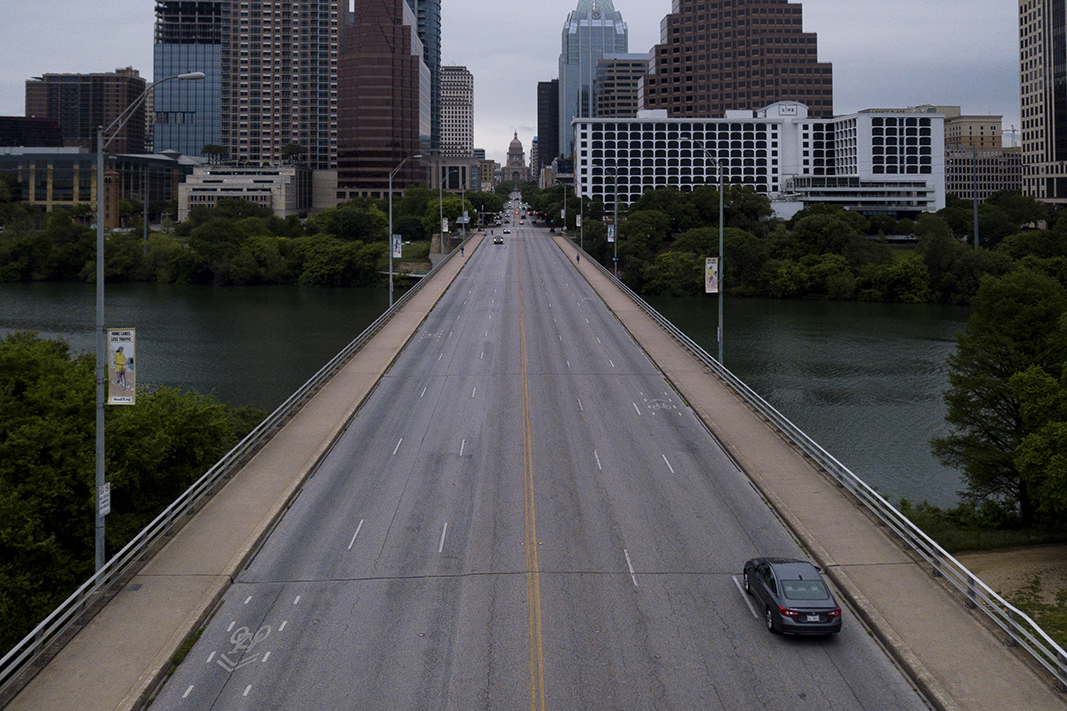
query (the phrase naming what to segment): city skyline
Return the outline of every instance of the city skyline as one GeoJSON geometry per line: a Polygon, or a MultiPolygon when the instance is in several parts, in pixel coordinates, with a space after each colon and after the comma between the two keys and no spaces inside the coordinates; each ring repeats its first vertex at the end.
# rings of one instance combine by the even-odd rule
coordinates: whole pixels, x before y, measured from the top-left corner
{"type": "MultiPolygon", "coordinates": [[[[1003,115],[1005,129],[1019,125],[1018,7],[994,0],[973,0],[965,13],[947,0],[899,0],[879,3],[872,0],[804,0],[804,30],[819,34],[819,60],[834,63],[834,113],[842,114],[867,108],[927,104],[960,105],[966,113],[1003,115]]],[[[536,83],[558,77],[559,28],[576,4],[573,0],[555,0],[535,5],[507,5],[480,0],[465,0],[442,8],[442,63],[468,66],[475,78],[475,145],[502,164],[515,131],[528,147],[537,133],[536,83]],[[476,40],[486,30],[498,39],[492,42],[476,40]]],[[[0,33],[0,115],[24,115],[25,81],[41,74],[108,72],[130,65],[152,80],[154,3],[143,0],[106,0],[91,7],[46,0],[31,4],[0,0],[6,20],[0,33]],[[65,16],[69,22],[58,23],[48,18],[65,16]]],[[[659,23],[671,11],[671,0],[615,0],[616,9],[623,13],[630,33],[630,52],[648,52],[659,40],[659,23]]]]}

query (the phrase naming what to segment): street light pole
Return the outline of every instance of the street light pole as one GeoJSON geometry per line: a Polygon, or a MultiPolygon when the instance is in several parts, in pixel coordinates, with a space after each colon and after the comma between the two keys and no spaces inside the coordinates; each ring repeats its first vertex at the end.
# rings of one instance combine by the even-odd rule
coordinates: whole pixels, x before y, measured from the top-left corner
{"type": "Polygon", "coordinates": [[[718,351],[718,362],[723,365],[723,322],[724,284],[723,279],[724,263],[724,179],[721,162],[710,153],[702,141],[698,141],[689,136],[684,135],[680,138],[700,148],[707,159],[711,161],[716,168],[718,178],[719,208],[718,287],[718,327],[717,331],[718,351]]]}
{"type": "Polygon", "coordinates": [[[617,279],[618,268],[618,245],[620,237],[620,232],[618,222],[618,192],[617,167],[612,167],[612,173],[614,188],[614,214],[613,218],[614,240],[614,275],[617,279]]]}
{"type": "Polygon", "coordinates": [[[183,80],[200,80],[207,76],[202,72],[192,72],[164,78],[149,85],[107,128],[97,127],[97,187],[96,302],[96,392],[95,475],[95,570],[99,571],[105,564],[105,517],[101,508],[101,496],[105,483],[105,412],[108,359],[105,322],[104,251],[104,151],[137,109],[142,105],[149,93],[162,83],[176,79],[183,80]],[[104,134],[110,132],[111,136],[105,143],[104,134]]]}
{"type": "Polygon", "coordinates": [[[393,200],[393,192],[392,185],[394,176],[403,166],[408,161],[414,159],[421,159],[422,155],[413,155],[405,158],[390,172],[388,181],[389,201],[389,233],[387,243],[387,248],[389,255],[389,307],[393,307],[393,210],[392,206],[393,200]]]}

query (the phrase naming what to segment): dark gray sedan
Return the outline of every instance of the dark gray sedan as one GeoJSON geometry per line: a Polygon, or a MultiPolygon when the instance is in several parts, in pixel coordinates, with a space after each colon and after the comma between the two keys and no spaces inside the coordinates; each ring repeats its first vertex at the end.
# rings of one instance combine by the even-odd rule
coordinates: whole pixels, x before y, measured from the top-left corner
{"type": "Polygon", "coordinates": [[[759,558],[746,561],[743,572],[743,586],[746,592],[755,596],[762,603],[766,627],[772,632],[785,632],[794,634],[825,635],[840,632],[842,623],[841,610],[821,576],[818,569],[807,561],[781,558],[759,558]]]}

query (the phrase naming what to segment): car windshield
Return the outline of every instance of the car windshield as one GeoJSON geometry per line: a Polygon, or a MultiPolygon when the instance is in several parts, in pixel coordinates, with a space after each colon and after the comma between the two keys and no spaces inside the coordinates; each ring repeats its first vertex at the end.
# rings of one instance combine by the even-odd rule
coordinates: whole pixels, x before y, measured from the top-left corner
{"type": "Polygon", "coordinates": [[[822,581],[814,580],[781,580],[783,592],[786,598],[793,600],[824,600],[829,598],[829,593],[825,585],[822,581]]]}

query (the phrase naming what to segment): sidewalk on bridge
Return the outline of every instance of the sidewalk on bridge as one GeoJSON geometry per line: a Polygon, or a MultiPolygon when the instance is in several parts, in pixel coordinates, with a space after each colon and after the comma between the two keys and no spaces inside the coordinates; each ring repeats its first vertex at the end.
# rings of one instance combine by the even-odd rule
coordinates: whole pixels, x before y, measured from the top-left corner
{"type": "MultiPolygon", "coordinates": [[[[978,617],[941,585],[852,500],[805,458],[630,299],[587,259],[575,266],[738,463],[851,604],[927,696],[939,709],[967,711],[1063,711],[1067,703],[1011,650],[978,617]]],[[[560,235],[555,241],[573,263],[575,246],[560,235]]]]}
{"type": "MultiPolygon", "coordinates": [[[[242,470],[196,514],[120,593],[107,604],[7,706],[8,711],[94,711],[135,709],[150,695],[180,646],[213,612],[228,587],[333,442],[466,263],[458,252],[274,437],[242,470]]],[[[469,258],[482,239],[472,236],[465,251],[469,258]]]]}

